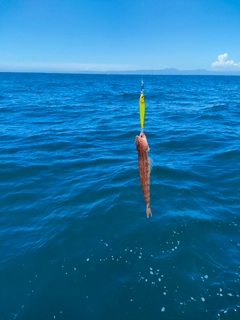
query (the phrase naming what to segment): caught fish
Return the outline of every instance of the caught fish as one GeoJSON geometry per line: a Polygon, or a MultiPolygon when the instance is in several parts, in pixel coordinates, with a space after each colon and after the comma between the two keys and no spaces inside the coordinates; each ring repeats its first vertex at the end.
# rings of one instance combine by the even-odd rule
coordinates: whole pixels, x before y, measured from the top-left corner
{"type": "Polygon", "coordinates": [[[150,207],[150,160],[148,156],[148,152],[150,149],[147,141],[146,136],[142,131],[139,136],[136,136],[136,138],[135,142],[138,153],[138,165],[139,169],[140,181],[144,198],[144,199],[146,203],[146,213],[147,217],[153,216],[150,207]]]}

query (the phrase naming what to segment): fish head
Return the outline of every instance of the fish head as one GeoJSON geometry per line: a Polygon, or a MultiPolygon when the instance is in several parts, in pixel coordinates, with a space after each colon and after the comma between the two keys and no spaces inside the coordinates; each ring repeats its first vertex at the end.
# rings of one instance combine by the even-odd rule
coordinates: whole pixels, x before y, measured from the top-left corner
{"type": "Polygon", "coordinates": [[[148,143],[146,137],[146,135],[142,132],[138,135],[140,136],[136,136],[136,138],[135,143],[138,151],[148,151],[149,149],[148,143]]]}

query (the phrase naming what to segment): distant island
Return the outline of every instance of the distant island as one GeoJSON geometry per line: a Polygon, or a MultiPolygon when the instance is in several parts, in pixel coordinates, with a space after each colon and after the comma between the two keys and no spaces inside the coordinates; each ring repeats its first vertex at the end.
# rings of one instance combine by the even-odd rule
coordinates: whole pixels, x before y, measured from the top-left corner
{"type": "Polygon", "coordinates": [[[98,73],[119,74],[135,74],[154,75],[207,75],[236,76],[240,76],[240,70],[238,71],[232,71],[218,70],[216,71],[203,69],[189,70],[181,70],[174,68],[167,68],[163,69],[157,69],[139,70],[135,70],[115,71],[103,71],[99,72],[93,71],[83,72],[86,73],[98,73]]]}
{"type": "Polygon", "coordinates": [[[85,70],[63,70],[60,68],[56,69],[54,68],[50,68],[47,70],[38,69],[34,70],[19,70],[15,69],[9,70],[1,70],[0,68],[0,73],[51,73],[74,74],[106,74],[139,75],[190,75],[195,76],[199,75],[204,76],[240,76],[240,68],[233,70],[216,69],[216,70],[199,69],[191,70],[180,70],[175,68],[155,69],[131,70],[89,70],[91,69],[85,70]]]}

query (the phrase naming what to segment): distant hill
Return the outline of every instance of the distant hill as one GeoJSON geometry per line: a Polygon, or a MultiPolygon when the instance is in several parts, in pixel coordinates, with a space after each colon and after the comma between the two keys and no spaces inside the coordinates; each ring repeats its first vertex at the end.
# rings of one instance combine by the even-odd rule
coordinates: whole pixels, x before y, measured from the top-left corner
{"type": "Polygon", "coordinates": [[[240,76],[240,70],[238,71],[212,71],[204,69],[188,70],[181,70],[174,68],[167,68],[163,69],[159,69],[139,70],[117,71],[111,71],[107,73],[112,74],[131,74],[160,75],[213,75],[240,76]]]}
{"type": "Polygon", "coordinates": [[[3,72],[36,73],[56,73],[89,74],[116,74],[135,75],[133,74],[140,75],[194,75],[201,75],[228,76],[240,76],[240,70],[238,71],[215,71],[203,69],[189,70],[181,70],[174,68],[166,68],[164,69],[151,69],[137,70],[107,71],[109,70],[101,71],[87,70],[65,71],[58,69],[60,70],[51,70],[39,71],[41,70],[35,71],[16,71],[18,70],[12,71],[1,71],[0,69],[1,74],[3,72]]]}

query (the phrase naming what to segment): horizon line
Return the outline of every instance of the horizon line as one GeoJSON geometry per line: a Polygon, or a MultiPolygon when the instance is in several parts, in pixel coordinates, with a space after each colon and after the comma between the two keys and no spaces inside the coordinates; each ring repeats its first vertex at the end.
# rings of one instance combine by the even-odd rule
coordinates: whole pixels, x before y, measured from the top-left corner
{"type": "Polygon", "coordinates": [[[56,70],[52,69],[44,70],[37,70],[39,69],[33,70],[11,70],[7,69],[3,70],[0,69],[0,73],[35,73],[58,74],[109,74],[137,75],[141,74],[148,75],[207,75],[233,75],[240,76],[240,70],[218,70],[200,69],[196,69],[182,70],[175,68],[166,68],[162,69],[146,69],[124,70],[75,70],[77,71],[71,70],[56,70]]]}

